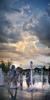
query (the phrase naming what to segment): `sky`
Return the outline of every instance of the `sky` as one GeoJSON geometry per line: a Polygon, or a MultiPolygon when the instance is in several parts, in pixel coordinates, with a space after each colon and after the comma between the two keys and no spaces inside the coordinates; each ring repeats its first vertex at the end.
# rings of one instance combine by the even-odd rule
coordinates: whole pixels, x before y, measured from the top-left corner
{"type": "Polygon", "coordinates": [[[50,0],[0,0],[0,59],[9,60],[16,61],[17,64],[25,64],[31,60],[33,60],[33,63],[36,64],[49,64],[50,62],[50,0]]]}

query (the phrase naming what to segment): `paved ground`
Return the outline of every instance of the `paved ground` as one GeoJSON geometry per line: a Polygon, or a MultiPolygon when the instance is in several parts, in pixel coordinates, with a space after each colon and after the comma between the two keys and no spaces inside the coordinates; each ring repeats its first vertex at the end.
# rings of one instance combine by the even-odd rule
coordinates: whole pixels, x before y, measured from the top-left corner
{"type": "MultiPolygon", "coordinates": [[[[33,93],[19,90],[18,89],[17,94],[16,100],[50,100],[50,91],[48,91],[45,93],[44,91],[42,92],[37,91],[33,93]]],[[[7,90],[7,89],[0,87],[0,100],[11,100],[10,96],[7,90]]]]}

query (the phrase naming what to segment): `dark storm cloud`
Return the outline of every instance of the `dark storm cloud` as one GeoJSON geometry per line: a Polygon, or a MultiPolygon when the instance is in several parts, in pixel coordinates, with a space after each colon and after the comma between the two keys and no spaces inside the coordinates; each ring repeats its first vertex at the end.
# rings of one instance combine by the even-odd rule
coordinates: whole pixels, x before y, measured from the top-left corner
{"type": "MultiPolygon", "coordinates": [[[[8,31],[4,31],[4,30],[3,26],[1,29],[0,27],[0,43],[9,43],[7,42],[11,43],[15,43],[22,39],[20,33],[21,32],[13,32],[15,33],[11,32],[12,33],[8,34],[8,31]]],[[[6,27],[7,27],[7,26],[6,25],[6,27]]]]}
{"type": "Polygon", "coordinates": [[[8,39],[8,35],[6,31],[5,33],[5,28],[10,27],[10,23],[6,20],[4,14],[3,16],[4,12],[3,11],[3,15],[1,12],[0,21],[0,42],[9,42],[7,41],[8,39]]]}
{"type": "Polygon", "coordinates": [[[50,17],[50,9],[49,7],[46,11],[49,17],[50,17]]]}
{"type": "Polygon", "coordinates": [[[49,47],[50,47],[50,4],[49,2],[47,9],[45,9],[46,15],[44,14],[39,20],[38,26],[37,24],[36,27],[34,29],[36,33],[39,38],[40,41],[49,47]]]}
{"type": "Polygon", "coordinates": [[[22,40],[22,38],[20,34],[20,32],[14,32],[16,33],[12,33],[7,37],[9,38],[9,42],[14,43],[18,42],[18,41],[22,40]]]}
{"type": "Polygon", "coordinates": [[[9,42],[16,42],[20,40],[21,38],[20,32],[15,31],[17,32],[13,32],[11,29],[11,32],[8,32],[8,29],[12,28],[13,30],[12,23],[8,20],[6,19],[5,14],[8,13],[12,13],[13,12],[14,14],[15,10],[17,14],[17,12],[20,13],[20,11],[17,7],[13,7],[15,6],[15,1],[17,4],[17,0],[11,1],[13,0],[0,0],[0,42],[2,43],[6,42],[4,43],[9,42]]]}
{"type": "MultiPolygon", "coordinates": [[[[1,12],[0,21],[0,42],[16,42],[21,39],[20,31],[19,33],[17,30],[14,32],[13,31],[14,27],[13,27],[11,22],[10,21],[6,19],[5,14],[4,16],[1,12]],[[11,32],[9,32],[10,29],[11,32]]],[[[4,13],[4,12],[3,11],[3,13],[4,13]]]]}
{"type": "Polygon", "coordinates": [[[17,8],[16,3],[17,5],[17,0],[0,0],[0,10],[3,10],[11,12],[14,11],[20,12],[21,11],[17,8]]]}
{"type": "MultiPolygon", "coordinates": [[[[20,10],[21,6],[25,6],[23,5],[27,6],[25,4],[31,4],[33,8],[33,0],[32,1],[31,3],[31,0],[25,0],[26,1],[22,0],[0,0],[0,14],[1,12],[0,21],[0,42],[16,42],[22,39],[20,31],[18,31],[16,30],[15,32],[10,29],[12,28],[13,30],[13,27],[11,21],[7,20],[5,16],[6,13],[10,13],[9,14],[13,12],[14,14],[15,11],[19,13],[21,13],[21,8],[20,10]],[[11,32],[7,31],[10,30],[11,30],[11,32]],[[27,2],[29,1],[29,3],[27,2]]],[[[29,32],[33,34],[31,35],[35,35],[38,36],[40,41],[45,44],[49,46],[50,46],[49,41],[50,43],[50,18],[47,17],[50,16],[50,7],[48,7],[48,9],[46,11],[48,15],[47,16],[43,16],[37,20],[40,22],[38,24],[36,19],[35,22],[33,22],[34,18],[33,20],[31,19],[28,23],[27,20],[25,24],[24,22],[23,30],[25,31],[29,31],[29,32]],[[27,25],[28,24],[30,25],[27,25]]],[[[46,6],[48,2],[47,2],[49,0],[42,0],[42,1],[42,5],[43,4],[42,6],[41,4],[41,2],[39,6],[39,3],[37,2],[35,2],[35,0],[34,1],[35,5],[36,8],[37,3],[39,7],[40,10],[40,6],[41,5],[41,7],[43,7],[42,8],[46,6]],[[43,2],[43,1],[47,1],[46,2],[43,2]]],[[[24,8],[24,12],[26,13],[27,12],[28,14],[29,8],[28,9],[24,8]]],[[[37,19],[38,14],[36,17],[37,19]]],[[[32,11],[33,14],[33,9],[32,11]]],[[[39,1],[41,0],[37,0],[39,1]]],[[[35,11],[35,7],[34,9],[35,11]]]]}
{"type": "Polygon", "coordinates": [[[48,9],[47,7],[46,12],[50,18],[50,2],[48,5],[48,9]]]}
{"type": "Polygon", "coordinates": [[[49,18],[45,16],[44,15],[41,19],[40,17],[39,23],[34,29],[36,33],[36,34],[39,38],[41,42],[45,44],[49,47],[50,47],[50,18],[49,18]]]}
{"type": "Polygon", "coordinates": [[[27,31],[32,35],[36,35],[39,39],[41,43],[43,43],[49,47],[50,47],[50,19],[49,15],[45,15],[45,13],[43,14],[41,15],[43,16],[39,15],[41,16],[37,18],[37,14],[34,19],[34,15],[33,18],[30,19],[29,22],[26,22],[23,27],[24,32],[25,31],[27,31]]]}

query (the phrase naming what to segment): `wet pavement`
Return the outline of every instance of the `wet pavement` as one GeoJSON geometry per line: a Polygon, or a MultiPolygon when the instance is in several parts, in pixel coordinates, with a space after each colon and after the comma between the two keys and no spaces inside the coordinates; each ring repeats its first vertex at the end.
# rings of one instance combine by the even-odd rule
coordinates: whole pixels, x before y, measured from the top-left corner
{"type": "MultiPolygon", "coordinates": [[[[38,91],[31,92],[18,89],[17,92],[16,100],[50,100],[50,90],[46,92],[44,91],[40,91],[42,92],[38,91]]],[[[9,94],[7,89],[2,87],[0,87],[0,100],[11,100],[10,94],[9,94]]]]}

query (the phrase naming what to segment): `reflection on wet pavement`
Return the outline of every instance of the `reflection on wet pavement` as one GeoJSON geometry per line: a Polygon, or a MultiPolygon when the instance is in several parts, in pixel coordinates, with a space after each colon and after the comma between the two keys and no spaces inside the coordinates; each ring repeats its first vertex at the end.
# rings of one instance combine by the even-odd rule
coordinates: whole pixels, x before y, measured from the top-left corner
{"type": "MultiPolygon", "coordinates": [[[[25,91],[18,90],[17,93],[17,98],[16,96],[17,99],[15,100],[50,100],[50,92],[49,91],[45,93],[46,92],[40,92],[38,91],[33,93],[25,91]]],[[[8,90],[2,87],[0,87],[0,100],[11,100],[10,95],[8,92],[8,90]]]]}

